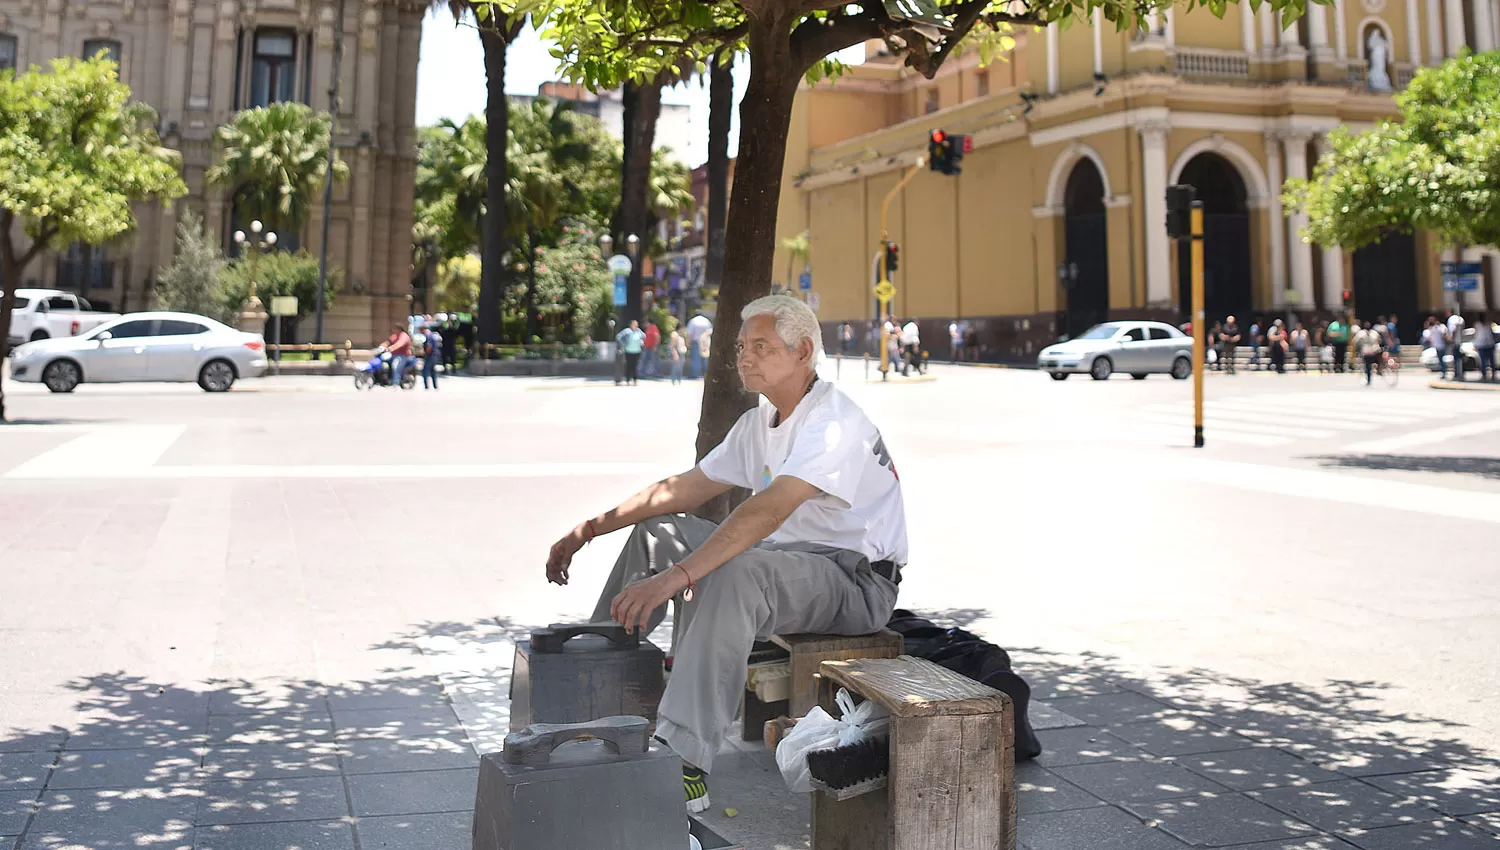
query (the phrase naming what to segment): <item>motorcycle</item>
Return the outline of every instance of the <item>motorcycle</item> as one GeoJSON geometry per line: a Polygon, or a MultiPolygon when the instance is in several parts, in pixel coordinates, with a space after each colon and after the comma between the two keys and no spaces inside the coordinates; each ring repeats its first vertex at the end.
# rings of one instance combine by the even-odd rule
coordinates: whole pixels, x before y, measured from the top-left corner
{"type": "Polygon", "coordinates": [[[357,390],[369,389],[378,386],[399,386],[404,390],[412,389],[416,385],[418,370],[415,358],[408,357],[399,377],[393,382],[392,375],[392,365],[395,359],[385,346],[380,346],[374,350],[374,356],[354,373],[354,383],[357,390]]]}

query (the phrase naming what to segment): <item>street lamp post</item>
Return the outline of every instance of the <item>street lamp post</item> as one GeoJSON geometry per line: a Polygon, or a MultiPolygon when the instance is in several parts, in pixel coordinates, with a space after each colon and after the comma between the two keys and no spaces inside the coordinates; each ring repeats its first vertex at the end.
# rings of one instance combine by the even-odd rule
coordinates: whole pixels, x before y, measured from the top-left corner
{"type": "Polygon", "coordinates": [[[267,318],[267,314],[256,292],[258,281],[258,261],[261,252],[273,249],[278,238],[274,231],[263,230],[262,222],[255,220],[250,223],[250,235],[241,230],[236,230],[233,237],[235,242],[248,252],[248,261],[250,269],[250,291],[238,317],[239,329],[246,332],[263,333],[267,318]]]}

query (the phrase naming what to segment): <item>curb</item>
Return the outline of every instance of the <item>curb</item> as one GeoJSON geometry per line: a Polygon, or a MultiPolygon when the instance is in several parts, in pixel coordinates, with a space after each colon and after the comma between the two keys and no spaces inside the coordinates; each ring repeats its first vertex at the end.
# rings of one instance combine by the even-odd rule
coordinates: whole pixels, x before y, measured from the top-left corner
{"type": "Polygon", "coordinates": [[[1430,388],[1441,390],[1493,392],[1500,392],[1500,383],[1484,383],[1477,381],[1468,381],[1460,382],[1432,379],[1427,383],[1430,388]]]}

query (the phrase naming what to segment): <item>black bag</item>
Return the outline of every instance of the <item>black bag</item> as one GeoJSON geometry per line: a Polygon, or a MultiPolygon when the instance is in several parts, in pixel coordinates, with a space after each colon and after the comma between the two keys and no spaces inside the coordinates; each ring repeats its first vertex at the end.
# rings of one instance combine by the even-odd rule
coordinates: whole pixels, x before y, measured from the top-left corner
{"type": "Polygon", "coordinates": [[[1011,659],[1004,649],[992,644],[961,628],[942,628],[908,610],[896,609],[887,627],[903,636],[906,654],[925,659],[1007,694],[1013,702],[1015,726],[1015,757],[1018,762],[1033,759],[1042,752],[1041,744],[1029,722],[1028,714],[1030,687],[1012,668],[1011,659]]]}

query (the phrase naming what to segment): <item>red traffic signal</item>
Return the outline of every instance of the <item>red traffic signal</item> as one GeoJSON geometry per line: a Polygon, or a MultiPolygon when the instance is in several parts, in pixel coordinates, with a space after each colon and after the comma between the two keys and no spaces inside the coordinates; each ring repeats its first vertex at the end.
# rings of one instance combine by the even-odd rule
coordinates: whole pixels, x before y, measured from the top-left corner
{"type": "Polygon", "coordinates": [[[1343,303],[1347,306],[1351,302],[1352,298],[1352,292],[1348,289],[1344,289],[1342,292],[1342,297],[1343,303]]]}
{"type": "Polygon", "coordinates": [[[937,144],[942,144],[946,138],[946,133],[942,130],[939,129],[931,131],[930,136],[930,142],[937,144]]]}
{"type": "Polygon", "coordinates": [[[928,161],[928,169],[950,175],[961,174],[961,161],[965,153],[973,152],[973,137],[962,135],[950,135],[941,129],[934,129],[929,132],[928,161]]]}
{"type": "Polygon", "coordinates": [[[893,242],[888,242],[885,246],[885,264],[887,277],[899,269],[900,249],[899,245],[893,242]]]}

